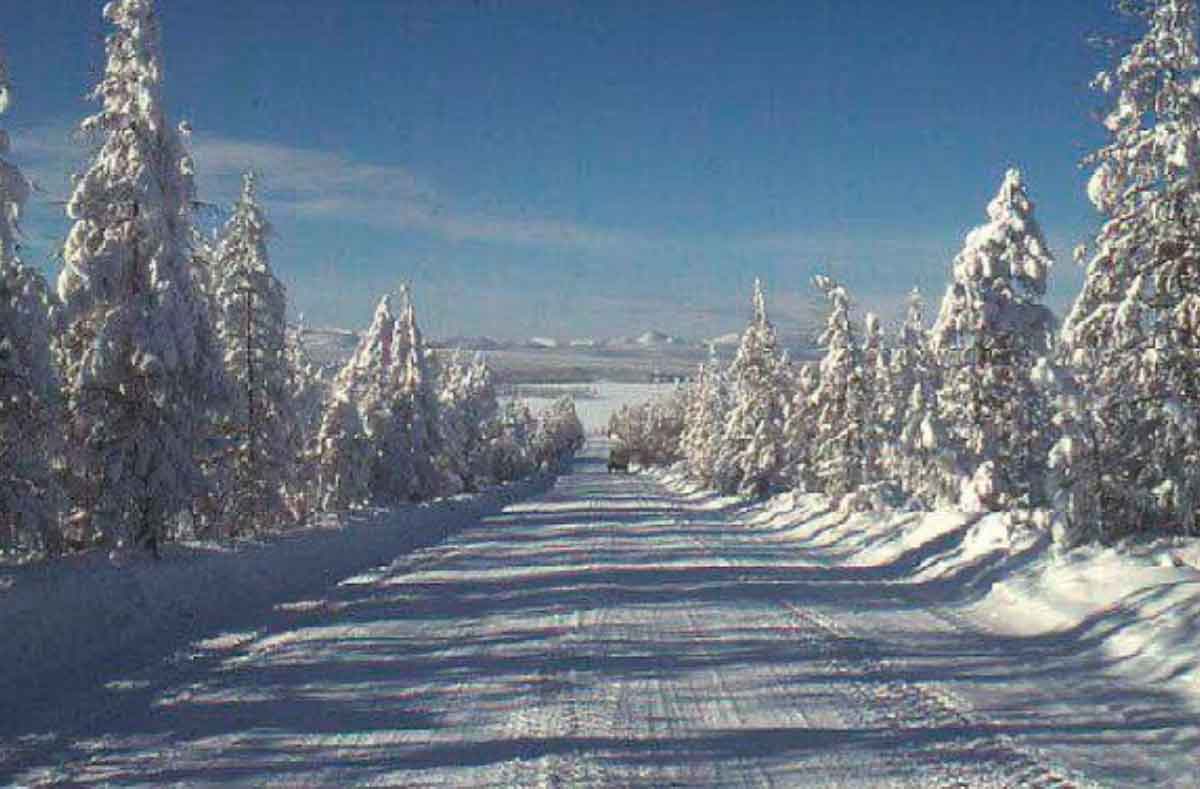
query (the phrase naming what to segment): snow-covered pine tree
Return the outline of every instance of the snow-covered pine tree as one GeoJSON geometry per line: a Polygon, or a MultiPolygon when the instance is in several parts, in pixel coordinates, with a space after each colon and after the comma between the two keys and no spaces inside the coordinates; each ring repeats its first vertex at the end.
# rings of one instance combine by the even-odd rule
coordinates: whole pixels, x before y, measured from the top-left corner
{"type": "Polygon", "coordinates": [[[680,440],[680,451],[684,458],[690,475],[707,486],[715,487],[717,482],[716,472],[725,419],[729,408],[729,393],[725,372],[718,360],[714,356],[700,366],[689,396],[685,412],[683,429],[680,440]]]}
{"type": "Polygon", "coordinates": [[[536,467],[533,451],[533,440],[537,427],[537,423],[526,404],[518,401],[508,401],[501,409],[488,441],[488,464],[491,478],[498,483],[522,478],[531,473],[536,467]]]}
{"type": "Polygon", "coordinates": [[[487,430],[497,417],[498,405],[492,373],[481,355],[477,355],[471,364],[465,364],[456,354],[443,368],[438,387],[441,445],[439,466],[443,477],[457,481],[462,490],[475,491],[488,480],[485,445],[487,430]]]}
{"type": "Polygon", "coordinates": [[[398,385],[392,404],[393,419],[390,432],[383,436],[380,451],[388,467],[396,471],[396,480],[405,486],[399,491],[401,500],[423,500],[442,494],[445,483],[435,465],[435,459],[439,451],[439,421],[437,397],[424,343],[415,315],[415,310],[407,285],[401,291],[402,305],[395,327],[391,350],[398,385]]]}
{"type": "Polygon", "coordinates": [[[779,474],[785,459],[783,441],[785,365],[780,355],[775,331],[768,317],[761,282],[756,278],[752,297],[753,314],[751,322],[743,333],[737,354],[728,372],[732,403],[726,422],[717,463],[720,487],[727,491],[737,490],[762,496],[779,474]]]}
{"type": "Polygon", "coordinates": [[[890,349],[885,346],[880,320],[876,314],[869,312],[865,315],[862,359],[864,394],[867,410],[864,437],[865,458],[864,471],[864,483],[874,483],[883,479],[882,457],[892,436],[893,426],[888,397],[890,389],[890,349]]]}
{"type": "Polygon", "coordinates": [[[1053,315],[1041,302],[1052,260],[1018,169],[1010,169],[987,210],[989,221],[970,232],[953,264],[952,276],[931,334],[931,346],[937,358],[942,381],[937,396],[939,415],[956,456],[957,473],[971,483],[964,486],[964,505],[994,510],[1037,504],[1043,495],[1046,454],[1050,446],[1048,402],[1029,376],[1038,358],[1048,353],[1055,322],[1053,315]]]}
{"type": "MultiPolygon", "coordinates": [[[[910,293],[904,319],[897,332],[887,362],[887,385],[881,394],[885,402],[882,407],[885,423],[894,443],[907,419],[907,412],[913,388],[920,382],[928,380],[937,388],[937,371],[930,353],[928,333],[924,323],[925,302],[918,288],[914,288],[910,293]]],[[[884,473],[902,483],[889,469],[884,473]]]]}
{"type": "Polygon", "coordinates": [[[215,332],[218,319],[216,285],[216,278],[217,239],[207,234],[199,227],[193,226],[190,231],[191,237],[190,241],[192,261],[191,270],[196,289],[209,312],[210,322],[215,332]]]}
{"type": "Polygon", "coordinates": [[[288,445],[291,458],[291,471],[287,477],[284,492],[285,503],[294,521],[302,525],[320,505],[318,474],[318,441],[324,405],[328,387],[320,369],[311,361],[304,340],[304,324],[302,315],[299,324],[287,333],[286,362],[288,375],[287,388],[287,402],[292,414],[289,423],[288,445]]]}
{"type": "Polygon", "coordinates": [[[607,433],[617,446],[625,450],[642,465],[663,465],[672,463],[680,458],[680,440],[685,420],[685,415],[690,396],[690,388],[678,387],[668,394],[643,403],[625,405],[612,414],[609,421],[607,433]]]}
{"type": "Polygon", "coordinates": [[[783,426],[784,444],[786,455],[786,476],[794,487],[801,492],[814,492],[820,488],[815,471],[815,441],[817,433],[817,413],[812,399],[819,385],[819,368],[809,363],[799,366],[792,378],[783,426]]]}
{"type": "Polygon", "coordinates": [[[583,428],[576,411],[574,400],[568,396],[563,396],[554,401],[537,415],[535,432],[533,438],[533,453],[536,465],[543,470],[555,472],[583,446],[585,439],[583,428]]]}
{"type": "Polygon", "coordinates": [[[286,291],[271,269],[267,245],[270,226],[257,197],[254,174],[244,175],[242,194],[220,236],[215,255],[214,282],[216,329],[223,351],[227,374],[235,394],[234,403],[223,426],[227,443],[230,487],[222,496],[225,534],[234,536],[276,527],[284,523],[283,491],[294,462],[289,444],[294,412],[288,400],[289,369],[286,354],[286,291]]]}
{"type": "Polygon", "coordinates": [[[335,385],[348,401],[356,407],[360,416],[362,428],[370,446],[370,489],[372,499],[382,504],[393,503],[402,499],[407,481],[404,467],[385,455],[384,445],[394,431],[394,407],[399,387],[398,372],[394,349],[396,318],[392,308],[390,295],[384,295],[378,303],[370,325],[363,334],[354,353],[339,373],[335,385]]]}
{"type": "Polygon", "coordinates": [[[179,514],[190,509],[201,483],[196,457],[205,432],[204,411],[222,389],[222,361],[211,337],[207,311],[196,290],[190,263],[190,214],[194,188],[192,163],[176,130],[167,123],[163,108],[159,25],[152,0],[114,0],[105,6],[104,15],[117,29],[107,38],[107,61],[102,81],[91,95],[102,103],[101,111],[83,121],[82,132],[101,136],[101,146],[89,169],[78,178],[66,211],[74,223],[63,251],[64,267],[57,282],[65,328],[58,339],[70,412],[70,443],[80,451],[68,463],[75,476],[76,539],[141,547],[154,553],[179,514]]]}
{"type": "Polygon", "coordinates": [[[1061,333],[1065,354],[1080,387],[1063,416],[1065,434],[1053,453],[1055,487],[1068,524],[1070,541],[1111,540],[1133,531],[1178,530],[1195,533],[1200,502],[1200,435],[1196,415],[1200,402],[1200,86],[1200,58],[1197,47],[1197,4],[1195,0],[1150,0],[1133,7],[1146,23],[1146,31],[1109,71],[1100,72],[1093,85],[1114,98],[1103,123],[1110,135],[1108,142],[1085,161],[1095,168],[1088,186],[1089,197],[1105,219],[1093,243],[1083,287],[1061,333]]]}
{"type": "Polygon", "coordinates": [[[472,445],[468,454],[468,490],[475,489],[493,481],[490,475],[490,461],[488,453],[488,441],[498,420],[500,410],[494,373],[482,354],[477,354],[468,372],[468,387],[470,408],[466,411],[474,424],[472,445]]]}
{"type": "Polygon", "coordinates": [[[317,440],[316,460],[321,497],[320,505],[323,510],[335,511],[364,505],[371,497],[370,478],[375,456],[372,445],[363,427],[358,408],[349,400],[349,393],[344,384],[335,384],[323,416],[317,440]]]}
{"type": "Polygon", "coordinates": [[[945,446],[945,431],[938,416],[936,394],[939,387],[939,373],[929,347],[928,333],[924,325],[924,300],[915,288],[910,295],[905,319],[898,332],[889,363],[889,385],[885,397],[886,416],[892,438],[884,447],[882,462],[884,476],[898,484],[905,494],[925,507],[952,506],[957,503],[958,489],[945,487],[953,477],[947,462],[953,458],[945,446]]]}
{"type": "Polygon", "coordinates": [[[695,428],[699,421],[703,403],[701,399],[701,390],[705,383],[706,369],[706,363],[700,363],[692,380],[686,387],[684,393],[683,410],[681,431],[677,449],[681,460],[691,474],[691,460],[694,450],[695,428]]]}
{"type": "MultiPolygon", "coordinates": [[[[48,318],[51,300],[45,281],[37,271],[20,260],[17,224],[30,187],[18,167],[4,159],[9,147],[7,132],[0,128],[0,552],[58,551],[60,547],[57,514],[59,499],[51,466],[58,426],[58,386],[50,359],[48,318]]],[[[7,109],[10,91],[6,60],[0,50],[0,114],[7,109]]]]}
{"type": "MultiPolygon", "coordinates": [[[[229,451],[226,437],[227,427],[235,407],[236,391],[228,376],[223,376],[223,395],[209,398],[199,417],[203,423],[201,430],[210,439],[200,445],[197,454],[197,461],[204,484],[192,507],[191,518],[191,530],[194,535],[220,534],[226,522],[222,508],[222,498],[230,488],[231,465],[227,462],[229,451]]],[[[197,293],[205,311],[207,320],[197,325],[200,343],[213,345],[223,360],[225,352],[217,332],[219,316],[216,288],[216,233],[206,233],[196,222],[190,227],[191,273],[197,293]]]]}
{"type": "Polygon", "coordinates": [[[680,459],[680,439],[684,425],[684,416],[688,393],[687,386],[676,386],[671,392],[658,398],[648,405],[647,436],[645,462],[659,464],[670,464],[680,459]]]}
{"type": "Polygon", "coordinates": [[[435,465],[445,482],[447,493],[457,493],[466,490],[465,471],[467,464],[467,446],[472,426],[468,424],[460,408],[466,401],[467,368],[462,359],[462,351],[457,349],[447,357],[436,359],[433,372],[438,403],[441,439],[435,465]]]}
{"type": "Polygon", "coordinates": [[[361,336],[354,352],[335,377],[335,384],[345,390],[349,398],[360,405],[360,411],[365,405],[364,400],[375,400],[370,405],[382,404],[391,394],[395,381],[392,345],[396,323],[390,295],[384,295],[377,304],[371,323],[361,336]]]}
{"type": "Polygon", "coordinates": [[[869,411],[866,395],[861,347],[856,339],[850,317],[850,302],[845,287],[824,275],[814,278],[814,285],[825,294],[831,306],[826,328],[820,339],[827,351],[820,364],[819,383],[811,398],[817,426],[814,444],[814,473],[824,492],[836,500],[858,488],[864,482],[864,473],[868,463],[866,445],[869,411]]]}

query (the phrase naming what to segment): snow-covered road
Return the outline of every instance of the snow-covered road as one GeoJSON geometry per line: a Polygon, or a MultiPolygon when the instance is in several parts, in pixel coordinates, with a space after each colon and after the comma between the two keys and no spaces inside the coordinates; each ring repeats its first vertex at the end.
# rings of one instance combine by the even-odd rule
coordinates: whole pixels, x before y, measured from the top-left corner
{"type": "Polygon", "coordinates": [[[737,526],[735,513],[672,493],[647,476],[606,475],[598,446],[551,490],[431,546],[326,589],[320,596],[283,603],[255,630],[217,634],[161,661],[31,715],[27,735],[3,742],[0,780],[25,783],[470,786],[1083,786],[1163,782],[1194,786],[1195,766],[1168,704],[1096,677],[1055,677],[1066,656],[984,637],[940,611],[931,611],[877,574],[854,573],[771,535],[737,526]]]}

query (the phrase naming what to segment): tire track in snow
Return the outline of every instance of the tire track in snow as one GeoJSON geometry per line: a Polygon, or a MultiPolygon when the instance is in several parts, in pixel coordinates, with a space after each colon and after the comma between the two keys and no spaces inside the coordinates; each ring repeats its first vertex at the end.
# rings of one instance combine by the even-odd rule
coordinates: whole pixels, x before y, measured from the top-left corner
{"type": "MultiPolygon", "coordinates": [[[[605,761],[583,751],[583,742],[610,728],[615,706],[605,683],[587,675],[575,667],[586,660],[593,666],[603,666],[606,655],[591,655],[588,647],[598,642],[592,637],[604,624],[603,616],[607,609],[602,600],[591,599],[590,610],[578,609],[556,614],[552,621],[561,634],[542,659],[535,675],[529,678],[532,694],[508,720],[504,733],[506,740],[529,743],[529,753],[501,764],[495,785],[561,789],[618,786],[624,783],[609,772],[605,761]],[[538,752],[538,743],[551,744],[556,741],[576,743],[561,750],[550,749],[544,753],[538,752]]],[[[607,539],[611,541],[612,524],[605,524],[607,539]]]]}
{"type": "MultiPolygon", "coordinates": [[[[945,729],[979,733],[975,737],[934,744],[933,750],[919,754],[926,769],[941,773],[932,785],[950,787],[998,786],[1037,789],[1081,789],[1098,785],[1045,758],[1037,749],[1024,746],[975,711],[949,689],[934,683],[918,684],[898,678],[881,684],[858,679],[847,679],[847,684],[858,701],[866,723],[913,733],[917,745],[923,733],[945,729]],[[1000,774],[987,770],[981,772],[981,763],[1000,768],[1000,774]]],[[[848,678],[896,674],[897,662],[871,655],[877,651],[869,639],[855,635],[826,615],[802,608],[787,600],[777,599],[775,603],[793,619],[796,636],[825,653],[828,666],[834,673],[848,678]],[[858,656],[852,661],[839,656],[848,653],[858,656]],[[813,632],[823,633],[825,639],[813,639],[813,632]]],[[[694,544],[718,563],[736,570],[738,563],[715,551],[710,544],[693,535],[694,544]]],[[[779,547],[754,535],[748,527],[736,537],[764,546],[779,547]]],[[[739,528],[737,524],[705,525],[709,531],[714,528],[739,528]]],[[[687,522],[694,526],[702,521],[693,518],[687,522]]]]}

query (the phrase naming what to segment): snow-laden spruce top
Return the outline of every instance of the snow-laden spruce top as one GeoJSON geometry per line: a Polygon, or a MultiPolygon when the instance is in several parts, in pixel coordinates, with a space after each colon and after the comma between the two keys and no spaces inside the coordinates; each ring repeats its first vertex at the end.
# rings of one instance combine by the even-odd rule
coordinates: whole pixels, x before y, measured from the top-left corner
{"type": "Polygon", "coordinates": [[[756,278],[752,297],[753,317],[742,336],[736,356],[728,371],[732,402],[724,430],[726,451],[717,458],[721,486],[728,489],[765,490],[770,477],[782,458],[783,399],[785,363],[778,351],[776,335],[767,315],[764,292],[760,281],[756,278]]]}
{"type": "Polygon", "coordinates": [[[1026,335],[1035,348],[1044,349],[1053,319],[1048,310],[1036,302],[1045,293],[1047,276],[1053,262],[1040,227],[1034,217],[1034,207],[1025,190],[1020,170],[1009,169],[997,195],[987,206],[989,221],[967,233],[963,248],[954,260],[951,283],[944,298],[931,337],[934,348],[940,351],[964,347],[972,343],[972,336],[999,332],[1026,335]]]}
{"type": "MultiPolygon", "coordinates": [[[[0,50],[0,114],[6,112],[9,106],[11,86],[9,80],[7,62],[3,50],[0,50]]],[[[7,147],[0,149],[0,153],[7,152],[7,147]]]]}
{"type": "MultiPolygon", "coordinates": [[[[76,321],[100,304],[155,299],[161,309],[134,311],[112,328],[141,348],[134,363],[147,370],[160,367],[166,372],[191,364],[198,348],[187,259],[190,211],[194,194],[193,167],[177,131],[165,123],[161,92],[160,30],[150,0],[118,0],[105,6],[105,16],[118,28],[107,40],[107,61],[104,77],[91,96],[102,102],[102,110],[81,122],[83,132],[104,137],[101,148],[90,168],[78,178],[66,212],[75,221],[64,247],[64,268],[57,283],[68,321],[76,321]]],[[[89,350],[99,354],[114,350],[123,337],[109,336],[89,350]]],[[[106,363],[81,348],[92,374],[101,375],[106,363]]]]}
{"type": "Polygon", "coordinates": [[[1096,167],[1087,187],[1090,200],[1107,218],[1095,240],[1083,289],[1064,325],[1064,340],[1080,356],[1105,347],[1153,345],[1141,332],[1155,329],[1154,311],[1178,305],[1187,313],[1181,278],[1172,274],[1181,261],[1195,260],[1200,254],[1193,230],[1200,217],[1200,61],[1197,54],[1197,3],[1193,0],[1159,0],[1146,11],[1148,30],[1111,71],[1101,72],[1092,85],[1115,98],[1103,122],[1111,135],[1108,143],[1084,161],[1096,167]]]}
{"type": "Polygon", "coordinates": [[[814,278],[814,285],[824,293],[830,305],[830,312],[820,342],[827,350],[820,364],[819,381],[808,402],[815,412],[817,429],[814,441],[815,472],[827,494],[837,498],[857,488],[863,481],[869,453],[874,450],[868,446],[867,425],[868,407],[866,387],[866,372],[863,368],[863,355],[851,321],[849,296],[844,286],[824,275],[814,278]]]}
{"type": "MultiPolygon", "coordinates": [[[[9,151],[9,138],[6,130],[0,128],[0,261],[10,261],[15,259],[18,233],[17,223],[30,191],[28,182],[17,167],[3,158],[9,151]]],[[[8,107],[11,87],[9,82],[7,64],[3,51],[0,51],[0,114],[4,113],[8,107]]]]}
{"type": "Polygon", "coordinates": [[[105,16],[117,28],[107,37],[105,75],[91,96],[102,103],[100,111],[82,121],[82,131],[100,140],[100,147],[86,172],[77,177],[66,211],[74,222],[63,250],[64,265],[57,284],[62,303],[61,357],[72,414],[71,434],[80,457],[70,463],[95,504],[82,513],[89,539],[154,547],[175,515],[190,506],[201,483],[197,448],[205,439],[207,411],[220,405],[226,394],[224,367],[213,337],[209,312],[193,277],[191,211],[194,194],[193,167],[178,131],[167,124],[163,107],[159,25],[151,0],[119,0],[105,6],[105,16]]]}
{"type": "Polygon", "coordinates": [[[401,287],[401,309],[395,325],[395,333],[393,341],[393,357],[402,377],[401,382],[402,389],[407,392],[415,392],[423,388],[427,381],[424,340],[416,319],[415,311],[408,285],[404,283],[401,287]]]}
{"type": "Polygon", "coordinates": [[[257,198],[257,179],[253,171],[243,174],[242,192],[231,217],[223,229],[220,246],[225,248],[238,266],[247,270],[262,270],[268,268],[267,239],[271,232],[271,227],[257,198]]]}
{"type": "MultiPolygon", "coordinates": [[[[8,150],[8,134],[0,128],[0,550],[54,550],[57,543],[54,535],[55,507],[48,458],[52,450],[57,422],[58,384],[49,358],[49,292],[41,274],[20,260],[18,219],[30,192],[28,183],[18,168],[3,158],[8,150]]],[[[4,55],[0,51],[0,114],[7,109],[10,88],[4,55]]]]}
{"type": "MultiPolygon", "coordinates": [[[[216,250],[216,298],[219,305],[217,329],[228,351],[240,343],[232,339],[253,329],[244,325],[247,310],[254,313],[254,331],[268,335],[260,352],[276,357],[282,353],[285,332],[286,292],[281,282],[275,277],[270,264],[267,241],[271,228],[256,194],[256,179],[253,173],[246,173],[243,178],[243,190],[230,218],[223,228],[216,250]]],[[[240,344],[244,344],[249,338],[242,337],[240,344]]]]}
{"type": "MultiPolygon", "coordinates": [[[[30,192],[29,183],[16,165],[3,158],[8,149],[6,131],[0,128],[0,383],[7,382],[12,392],[0,387],[0,410],[5,402],[4,397],[16,397],[15,387],[24,388],[28,382],[41,394],[46,394],[51,382],[47,351],[48,331],[46,323],[47,298],[44,281],[36,271],[22,263],[18,254],[19,219],[30,192]],[[32,364],[36,369],[24,369],[32,364]]],[[[0,115],[6,111],[10,92],[5,54],[0,50],[0,115]]]]}
{"type": "Polygon", "coordinates": [[[1106,219],[1093,242],[1083,287],[1067,319],[1062,340],[1071,375],[1057,417],[1065,428],[1050,458],[1060,503],[1068,518],[1070,541],[1117,538],[1134,530],[1200,531],[1200,380],[1195,367],[1200,348],[1200,248],[1195,230],[1200,224],[1200,58],[1197,35],[1198,11],[1196,0],[1154,0],[1135,7],[1148,27],[1113,69],[1099,74],[1093,85],[1113,98],[1103,122],[1110,135],[1108,142],[1085,161],[1095,167],[1087,192],[1106,219]]]}
{"type": "MultiPolygon", "coordinates": [[[[16,165],[3,158],[9,149],[6,130],[0,128],[0,448],[17,447],[21,442],[11,443],[3,439],[6,417],[11,414],[15,419],[6,426],[28,436],[28,431],[38,429],[27,421],[30,414],[21,412],[24,403],[51,399],[56,386],[49,359],[48,295],[44,279],[36,270],[23,264],[18,253],[19,219],[30,192],[29,183],[16,165]]],[[[5,54],[0,50],[0,115],[6,111],[11,93],[5,54]]],[[[17,463],[19,459],[0,453],[0,459],[10,464],[17,463]]]]}
{"type": "Polygon", "coordinates": [[[390,295],[384,295],[378,303],[370,325],[363,335],[353,355],[338,376],[338,384],[352,399],[362,396],[372,386],[380,389],[379,396],[385,396],[383,392],[390,392],[390,376],[394,363],[392,348],[396,319],[392,309],[390,295]]]}
{"type": "Polygon", "coordinates": [[[731,378],[737,387],[744,378],[747,385],[762,385],[765,379],[772,378],[777,375],[779,363],[775,330],[768,317],[765,302],[765,296],[760,280],[755,278],[752,300],[753,316],[751,322],[742,335],[737,353],[730,369],[731,378]]]}

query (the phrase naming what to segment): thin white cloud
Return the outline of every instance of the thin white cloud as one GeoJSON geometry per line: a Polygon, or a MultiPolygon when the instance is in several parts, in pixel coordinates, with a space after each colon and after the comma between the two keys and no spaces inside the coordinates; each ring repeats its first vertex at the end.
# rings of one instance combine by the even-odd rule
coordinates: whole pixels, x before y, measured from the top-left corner
{"type": "Polygon", "coordinates": [[[280,208],[302,218],[358,222],[386,230],[412,230],[430,233],[454,242],[469,241],[530,246],[581,248],[596,251],[630,251],[662,244],[653,238],[546,218],[483,214],[460,209],[452,199],[403,166],[365,163],[337,154],[270,143],[243,141],[197,134],[190,144],[202,179],[224,183],[250,168],[262,173],[265,193],[280,208]]]}
{"type": "MultiPolygon", "coordinates": [[[[504,211],[485,213],[464,209],[449,195],[406,167],[364,162],[339,153],[196,132],[188,143],[196,161],[203,198],[222,203],[236,196],[242,172],[251,168],[264,176],[262,186],[272,213],[301,220],[360,223],[384,231],[421,231],[454,243],[467,242],[584,252],[628,262],[682,256],[707,270],[706,261],[731,260],[748,271],[787,270],[787,281],[777,282],[776,305],[781,317],[807,317],[813,310],[807,282],[812,273],[827,272],[847,279],[867,307],[892,312],[910,287],[907,277],[916,276],[926,288],[940,286],[958,239],[952,232],[934,237],[848,221],[845,232],[746,232],[687,236],[658,235],[504,211]]],[[[66,122],[15,131],[13,153],[51,201],[64,199],[69,174],[86,160],[87,148],[66,122]]],[[[698,309],[697,320],[715,317],[708,307],[698,309]]],[[[711,280],[716,271],[697,272],[711,280]]]]}

